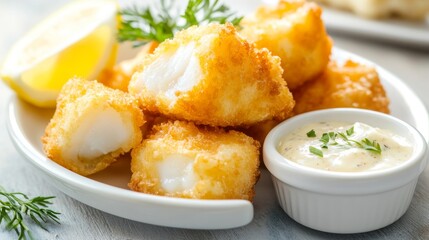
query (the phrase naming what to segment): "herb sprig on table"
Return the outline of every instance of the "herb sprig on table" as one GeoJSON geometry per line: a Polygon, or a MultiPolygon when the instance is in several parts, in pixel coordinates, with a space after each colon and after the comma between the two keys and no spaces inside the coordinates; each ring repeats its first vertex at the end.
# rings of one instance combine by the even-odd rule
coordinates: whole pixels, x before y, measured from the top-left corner
{"type": "Polygon", "coordinates": [[[126,7],[119,12],[121,19],[118,35],[119,42],[129,41],[133,42],[134,46],[139,46],[151,41],[163,42],[164,40],[172,38],[176,32],[187,28],[191,26],[215,22],[222,23],[229,22],[236,26],[239,24],[242,18],[238,16],[225,5],[219,3],[219,0],[189,0],[186,8],[183,13],[179,14],[174,12],[177,7],[174,0],[161,0],[159,9],[153,10],[149,7],[141,8],[136,6],[126,7]]]}
{"type": "MultiPolygon", "coordinates": [[[[347,148],[355,147],[356,148],[360,148],[380,155],[382,151],[380,145],[374,140],[370,141],[367,137],[359,141],[354,140],[350,138],[354,133],[354,127],[352,127],[343,132],[333,132],[323,133],[319,140],[322,144],[320,145],[321,149],[317,148],[313,146],[309,146],[309,151],[313,154],[323,158],[323,153],[322,149],[327,149],[331,146],[337,146],[347,148]]],[[[312,138],[317,137],[316,133],[313,129],[307,133],[307,137],[312,138]]]]}
{"type": "Polygon", "coordinates": [[[6,192],[0,185],[0,225],[4,223],[5,228],[8,230],[14,230],[17,234],[19,239],[33,239],[30,229],[25,220],[31,219],[31,221],[43,229],[48,230],[42,225],[50,221],[60,224],[59,223],[59,213],[50,209],[49,206],[53,203],[49,200],[56,198],[52,196],[46,197],[39,196],[31,199],[26,195],[20,192],[6,192]]]}

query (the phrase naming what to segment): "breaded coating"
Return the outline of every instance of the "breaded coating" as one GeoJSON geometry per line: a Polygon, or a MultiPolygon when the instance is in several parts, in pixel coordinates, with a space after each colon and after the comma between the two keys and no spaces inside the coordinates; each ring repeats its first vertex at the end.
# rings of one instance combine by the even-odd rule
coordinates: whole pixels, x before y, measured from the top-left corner
{"type": "Polygon", "coordinates": [[[120,155],[129,151],[141,142],[142,136],[140,128],[144,123],[144,116],[138,105],[138,101],[130,95],[121,91],[111,89],[95,81],[87,81],[79,79],[70,79],[63,87],[58,97],[55,114],[48,125],[42,138],[43,147],[47,157],[61,165],[81,175],[89,175],[102,170],[110,165],[120,155]]]}
{"type": "Polygon", "coordinates": [[[129,86],[129,92],[139,98],[144,109],[151,112],[163,114],[169,118],[192,121],[198,124],[217,126],[229,126],[248,125],[265,120],[274,118],[283,119],[289,115],[294,105],[293,98],[282,77],[282,69],[280,65],[280,58],[272,56],[268,50],[257,48],[238,35],[235,28],[230,24],[210,24],[206,26],[192,27],[175,34],[174,39],[165,41],[159,45],[153,54],[146,57],[141,64],[141,69],[134,74],[129,86]]]}
{"type": "Polygon", "coordinates": [[[344,9],[349,10],[361,16],[368,18],[387,18],[392,16],[397,17],[405,18],[415,20],[424,20],[429,13],[429,0],[362,0],[358,1],[354,0],[313,0],[322,3],[327,4],[331,6],[344,9]]]}
{"type": "Polygon", "coordinates": [[[272,129],[282,121],[276,120],[268,120],[258,123],[257,123],[249,127],[244,129],[240,129],[242,132],[256,140],[261,144],[261,147],[263,145],[265,138],[272,129]]]}
{"type": "Polygon", "coordinates": [[[242,29],[240,33],[247,39],[256,43],[259,48],[268,48],[273,54],[281,58],[281,65],[284,70],[283,77],[288,85],[289,89],[293,90],[307,81],[321,74],[326,67],[329,61],[332,46],[332,42],[326,32],[324,24],[321,18],[322,9],[314,3],[308,3],[304,0],[280,0],[277,6],[273,7],[265,6],[258,8],[254,14],[245,17],[241,23],[242,29]]]}
{"type": "Polygon", "coordinates": [[[336,62],[331,62],[324,74],[320,77],[305,84],[297,90],[293,92],[296,101],[296,105],[293,113],[298,114],[314,110],[330,108],[348,107],[368,109],[386,113],[389,113],[389,100],[383,87],[380,82],[378,74],[373,67],[363,65],[348,59],[345,63],[340,64],[336,62]]]}
{"type": "Polygon", "coordinates": [[[146,55],[153,53],[156,48],[159,44],[156,42],[152,41],[143,46],[139,53],[133,58],[128,60],[125,60],[116,65],[111,68],[104,69],[100,75],[98,81],[111,88],[121,90],[128,93],[128,86],[130,81],[133,74],[136,70],[138,65],[146,55]]]}
{"type": "Polygon", "coordinates": [[[147,138],[151,132],[152,128],[156,125],[172,120],[162,115],[149,113],[144,111],[144,115],[146,122],[141,129],[142,133],[143,139],[147,138]]]}
{"type": "Polygon", "coordinates": [[[255,194],[254,188],[259,176],[259,151],[260,145],[253,139],[238,131],[226,131],[220,128],[198,127],[191,122],[178,121],[172,122],[171,121],[154,126],[152,135],[139,146],[133,149],[131,165],[132,177],[129,186],[133,190],[146,193],[174,197],[201,199],[239,199],[252,200],[255,194]]]}

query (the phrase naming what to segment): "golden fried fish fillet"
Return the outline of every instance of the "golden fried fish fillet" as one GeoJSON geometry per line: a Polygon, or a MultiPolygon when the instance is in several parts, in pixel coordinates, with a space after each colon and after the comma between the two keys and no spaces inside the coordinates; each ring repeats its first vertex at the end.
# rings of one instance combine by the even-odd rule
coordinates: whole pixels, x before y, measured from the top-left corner
{"type": "Polygon", "coordinates": [[[326,71],[322,76],[305,84],[293,92],[296,103],[294,110],[294,114],[298,114],[314,110],[330,108],[347,107],[368,109],[386,113],[389,113],[389,100],[381,83],[377,72],[373,67],[367,66],[349,60],[342,64],[335,62],[330,62],[326,71]]]}
{"type": "Polygon", "coordinates": [[[169,118],[192,121],[200,124],[216,126],[228,126],[247,125],[261,121],[274,118],[284,119],[291,111],[294,105],[292,96],[281,75],[283,70],[280,65],[280,58],[272,56],[268,50],[257,48],[238,35],[235,28],[230,24],[210,24],[206,26],[192,27],[175,34],[174,39],[166,41],[160,44],[153,54],[146,57],[141,64],[141,69],[134,74],[129,86],[129,92],[139,98],[144,110],[165,115],[169,118]]]}
{"type": "Polygon", "coordinates": [[[254,195],[254,188],[259,176],[259,143],[239,131],[226,131],[220,128],[198,127],[191,122],[177,121],[170,121],[154,126],[151,136],[143,141],[141,145],[133,149],[131,165],[132,177],[129,186],[132,190],[152,194],[174,197],[201,199],[239,199],[252,200],[254,195]]]}
{"type": "Polygon", "coordinates": [[[129,151],[141,142],[142,136],[140,128],[144,123],[144,117],[136,99],[130,95],[121,91],[111,89],[95,81],[87,81],[79,79],[71,79],[65,84],[60,93],[57,102],[57,107],[54,115],[47,127],[42,138],[43,148],[48,157],[59,164],[81,175],[88,175],[102,170],[110,165],[120,155],[129,151]]]}
{"type": "Polygon", "coordinates": [[[111,88],[121,90],[127,93],[128,89],[129,82],[138,65],[146,55],[153,53],[153,52],[159,44],[156,42],[152,41],[143,46],[139,52],[133,59],[125,60],[116,65],[111,68],[106,68],[108,69],[103,70],[99,77],[98,81],[111,88]]]}
{"type": "Polygon", "coordinates": [[[404,18],[418,20],[423,20],[429,13],[429,0],[358,0],[360,1],[352,0],[313,0],[315,1],[329,5],[338,8],[349,10],[361,16],[369,18],[385,18],[393,16],[398,16],[404,18]]]}
{"type": "Polygon", "coordinates": [[[242,29],[240,33],[247,39],[256,43],[257,47],[264,47],[269,49],[273,55],[281,57],[281,65],[284,70],[283,77],[288,85],[289,89],[293,90],[307,81],[321,74],[326,67],[329,61],[332,46],[332,42],[326,32],[324,24],[321,18],[322,9],[314,3],[308,3],[304,0],[280,0],[277,6],[273,7],[267,6],[263,6],[257,9],[255,13],[244,18],[241,23],[242,29]]]}

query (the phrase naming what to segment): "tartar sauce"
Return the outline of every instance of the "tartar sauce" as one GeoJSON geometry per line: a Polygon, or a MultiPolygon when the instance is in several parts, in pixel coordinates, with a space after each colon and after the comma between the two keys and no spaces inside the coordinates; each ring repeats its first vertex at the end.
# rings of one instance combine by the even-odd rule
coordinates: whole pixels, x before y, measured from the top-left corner
{"type": "Polygon", "coordinates": [[[293,131],[283,138],[278,147],[279,152],[286,158],[299,164],[314,168],[331,171],[346,172],[353,172],[370,171],[388,168],[398,165],[409,159],[413,151],[411,143],[405,138],[389,131],[377,128],[358,122],[354,123],[340,122],[320,122],[308,125],[293,131]],[[372,142],[374,141],[380,145],[381,153],[378,153],[353,146],[349,146],[342,139],[337,137],[339,145],[330,145],[326,148],[321,147],[323,143],[320,140],[323,133],[336,132],[344,133],[353,127],[353,133],[347,136],[348,139],[360,142],[366,138],[372,142]],[[322,151],[324,157],[310,152],[310,146],[318,149],[322,151]],[[313,138],[306,135],[313,129],[316,135],[313,138]]]}

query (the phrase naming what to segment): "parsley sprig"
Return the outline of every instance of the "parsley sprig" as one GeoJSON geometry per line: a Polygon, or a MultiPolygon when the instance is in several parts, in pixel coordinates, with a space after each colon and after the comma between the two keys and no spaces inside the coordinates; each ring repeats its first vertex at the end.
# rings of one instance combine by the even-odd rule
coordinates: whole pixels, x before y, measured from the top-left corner
{"type": "Polygon", "coordinates": [[[151,41],[163,42],[164,40],[172,38],[176,32],[195,25],[205,24],[211,22],[225,23],[229,22],[236,26],[240,23],[242,17],[237,17],[226,5],[222,4],[217,0],[190,0],[189,1],[185,10],[182,14],[172,12],[172,9],[178,9],[173,0],[161,0],[159,9],[153,10],[150,7],[142,8],[137,7],[136,5],[122,9],[119,13],[121,17],[121,21],[118,34],[118,38],[120,42],[128,41],[132,41],[134,46],[138,46],[143,45],[151,41]]]}
{"type": "Polygon", "coordinates": [[[25,221],[29,218],[37,225],[43,229],[47,230],[42,224],[52,221],[59,224],[59,213],[50,209],[48,205],[53,204],[50,200],[55,197],[45,197],[39,196],[31,199],[25,194],[18,192],[6,192],[0,185],[0,226],[4,221],[6,230],[14,230],[17,234],[19,239],[33,239],[30,229],[25,221]]]}
{"type": "MultiPolygon", "coordinates": [[[[382,151],[380,145],[374,140],[370,141],[367,137],[359,141],[350,138],[354,133],[354,126],[346,130],[346,132],[331,132],[323,133],[319,141],[321,142],[320,149],[313,146],[309,146],[309,151],[313,154],[323,158],[323,153],[322,149],[327,149],[331,146],[335,146],[347,148],[351,148],[354,147],[363,149],[380,155],[382,151]]],[[[316,137],[316,133],[313,129],[307,133],[307,137],[316,137]]]]}

